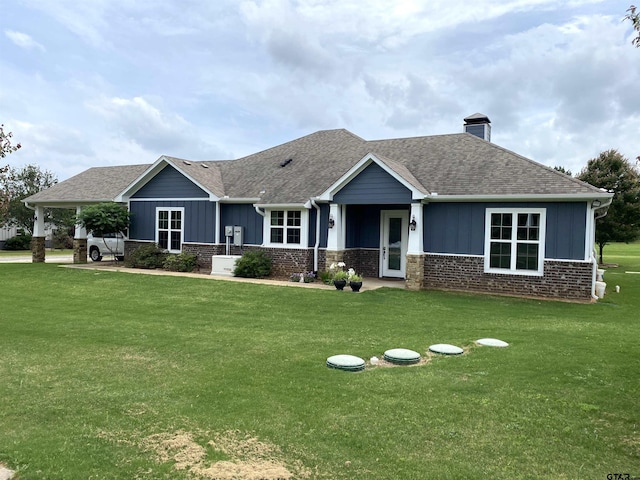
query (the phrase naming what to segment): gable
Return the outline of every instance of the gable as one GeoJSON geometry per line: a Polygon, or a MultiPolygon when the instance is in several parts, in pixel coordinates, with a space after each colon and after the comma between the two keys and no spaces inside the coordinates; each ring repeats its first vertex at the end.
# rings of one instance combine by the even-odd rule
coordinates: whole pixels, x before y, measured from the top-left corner
{"type": "Polygon", "coordinates": [[[209,196],[205,191],[196,185],[172,166],[167,165],[148,182],[135,193],[132,197],[137,199],[146,198],[208,198],[209,196]]]}
{"type": "Polygon", "coordinates": [[[387,204],[410,203],[412,199],[412,192],[389,174],[374,161],[365,168],[347,184],[334,194],[333,199],[334,202],[344,204],[387,204]]]}

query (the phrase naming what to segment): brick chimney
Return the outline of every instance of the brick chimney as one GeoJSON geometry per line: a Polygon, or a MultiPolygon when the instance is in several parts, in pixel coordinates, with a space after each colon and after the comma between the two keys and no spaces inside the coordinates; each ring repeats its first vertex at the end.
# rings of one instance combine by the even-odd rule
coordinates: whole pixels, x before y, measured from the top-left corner
{"type": "Polygon", "coordinates": [[[483,139],[487,141],[491,141],[491,124],[490,120],[486,115],[479,113],[474,114],[464,118],[464,132],[469,133],[483,139]]]}

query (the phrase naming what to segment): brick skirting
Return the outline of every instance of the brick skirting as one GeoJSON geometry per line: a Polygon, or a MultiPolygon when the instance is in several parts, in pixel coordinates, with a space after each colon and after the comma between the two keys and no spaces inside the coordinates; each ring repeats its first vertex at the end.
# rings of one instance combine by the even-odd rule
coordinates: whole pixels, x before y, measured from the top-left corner
{"type": "Polygon", "coordinates": [[[343,252],[343,260],[348,268],[353,268],[360,276],[378,278],[379,276],[379,249],[373,249],[355,248],[353,249],[348,249],[343,252]]]}
{"type": "Polygon", "coordinates": [[[591,301],[593,266],[590,262],[568,262],[545,260],[544,265],[544,276],[508,275],[489,273],[484,273],[484,258],[464,256],[427,254],[424,258],[424,288],[466,291],[571,300],[584,301],[591,301]]]}

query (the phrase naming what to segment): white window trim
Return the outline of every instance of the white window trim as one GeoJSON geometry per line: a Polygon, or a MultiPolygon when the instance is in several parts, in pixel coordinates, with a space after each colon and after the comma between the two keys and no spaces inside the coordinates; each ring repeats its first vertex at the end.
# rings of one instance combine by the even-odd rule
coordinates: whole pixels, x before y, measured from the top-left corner
{"type": "MultiPolygon", "coordinates": [[[[159,246],[159,224],[158,213],[161,211],[169,211],[169,226],[171,221],[171,212],[177,211],[181,211],[181,225],[180,232],[181,236],[180,249],[171,249],[171,235],[169,234],[167,249],[168,252],[173,253],[181,253],[181,246],[185,243],[184,236],[185,215],[185,211],[184,207],[156,207],[155,220],[155,243],[159,246]]],[[[173,231],[170,227],[169,232],[173,231]]]]}
{"type": "Polygon", "coordinates": [[[546,208],[487,208],[485,214],[484,272],[488,273],[531,276],[543,276],[544,272],[544,260],[546,237],[546,208]],[[512,269],[490,268],[491,221],[491,214],[509,213],[514,216],[513,227],[517,229],[517,215],[521,213],[540,214],[539,242],[523,241],[518,242],[516,232],[512,235],[511,244],[515,247],[517,243],[538,243],[539,247],[538,252],[538,270],[519,270],[515,269],[517,249],[512,247],[511,260],[512,269]]]}
{"type": "MultiPolygon", "coordinates": [[[[301,249],[308,249],[309,211],[305,208],[283,208],[274,207],[274,208],[265,208],[265,214],[263,218],[263,242],[264,246],[278,248],[301,249]],[[300,239],[300,244],[276,243],[271,243],[271,211],[282,211],[286,212],[293,211],[297,211],[301,212],[300,239]]],[[[285,226],[284,238],[286,241],[286,224],[285,226]]]]}

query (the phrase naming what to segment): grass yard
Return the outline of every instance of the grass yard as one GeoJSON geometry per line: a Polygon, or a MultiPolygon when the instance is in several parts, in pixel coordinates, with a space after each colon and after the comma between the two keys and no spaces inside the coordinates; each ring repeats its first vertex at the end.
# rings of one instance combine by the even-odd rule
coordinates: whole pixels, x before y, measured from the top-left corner
{"type": "Polygon", "coordinates": [[[385,479],[472,478],[605,479],[619,473],[640,478],[640,278],[640,271],[640,244],[607,246],[604,260],[621,266],[607,270],[608,296],[591,305],[436,292],[384,289],[360,293],[244,284],[207,279],[142,275],[64,268],[52,264],[0,264],[0,463],[18,472],[16,479],[227,479],[236,478],[385,479]],[[429,357],[426,364],[408,367],[370,367],[357,374],[327,368],[324,361],[333,354],[348,353],[368,359],[391,348],[409,348],[424,354],[433,343],[451,343],[466,348],[460,357],[429,357]],[[491,336],[510,342],[509,348],[478,347],[474,340],[491,336]]]}

